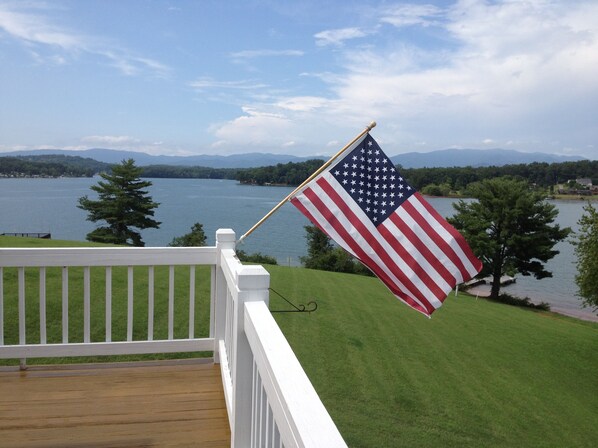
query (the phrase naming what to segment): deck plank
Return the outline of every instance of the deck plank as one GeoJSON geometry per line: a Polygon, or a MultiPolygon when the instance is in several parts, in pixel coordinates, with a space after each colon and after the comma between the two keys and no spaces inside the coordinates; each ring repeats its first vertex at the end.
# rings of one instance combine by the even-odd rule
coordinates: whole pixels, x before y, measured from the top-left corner
{"type": "Polygon", "coordinates": [[[118,365],[51,366],[19,371],[0,371],[0,439],[2,447],[48,448],[53,447],[73,448],[78,447],[182,447],[187,446],[230,447],[230,434],[219,368],[212,363],[198,362],[172,362],[118,365]]]}

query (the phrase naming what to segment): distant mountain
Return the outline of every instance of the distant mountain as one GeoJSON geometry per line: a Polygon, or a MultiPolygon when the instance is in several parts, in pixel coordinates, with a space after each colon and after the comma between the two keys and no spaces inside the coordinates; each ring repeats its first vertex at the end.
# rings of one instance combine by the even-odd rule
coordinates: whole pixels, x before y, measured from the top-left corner
{"type": "Polygon", "coordinates": [[[411,152],[391,157],[392,162],[407,168],[459,167],[470,166],[474,167],[489,166],[501,166],[515,164],[527,164],[535,162],[557,163],[571,161],[576,161],[585,160],[585,158],[578,156],[562,156],[537,152],[531,153],[520,152],[515,150],[495,149],[482,150],[478,149],[446,149],[423,153],[411,152]]]}
{"type": "Polygon", "coordinates": [[[160,165],[191,166],[199,166],[215,168],[249,168],[267,166],[291,162],[301,162],[318,157],[300,157],[289,155],[283,155],[263,153],[252,153],[231,155],[227,156],[211,155],[183,156],[155,156],[140,152],[96,148],[81,151],[59,150],[41,150],[19,151],[4,153],[0,153],[0,156],[21,156],[58,154],[63,155],[78,156],[112,164],[119,163],[124,159],[134,158],[137,166],[160,165]]]}
{"type": "MultiPolygon", "coordinates": [[[[223,156],[215,155],[180,156],[155,156],[139,152],[96,148],[82,151],[58,150],[43,150],[21,151],[6,153],[0,153],[0,156],[44,155],[57,154],[90,158],[100,162],[114,164],[130,158],[135,159],[137,166],[160,165],[189,166],[198,166],[214,168],[251,168],[276,165],[280,163],[296,162],[303,162],[310,159],[324,159],[320,156],[304,157],[264,153],[252,153],[223,156]]],[[[498,166],[513,164],[526,164],[536,162],[558,163],[560,162],[585,160],[579,156],[561,156],[537,152],[531,153],[500,149],[447,149],[424,153],[411,152],[390,157],[393,162],[407,168],[469,166],[476,167],[493,165],[498,166]]]]}

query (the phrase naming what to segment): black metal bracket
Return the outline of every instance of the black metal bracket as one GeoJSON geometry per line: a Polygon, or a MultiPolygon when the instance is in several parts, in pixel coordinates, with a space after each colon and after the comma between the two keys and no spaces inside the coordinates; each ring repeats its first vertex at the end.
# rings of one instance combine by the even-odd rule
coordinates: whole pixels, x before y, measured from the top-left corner
{"type": "Polygon", "coordinates": [[[305,312],[310,313],[316,311],[318,306],[315,301],[311,301],[307,303],[307,306],[302,304],[296,305],[294,304],[274,289],[270,288],[268,289],[276,294],[293,307],[295,309],[289,310],[271,310],[271,313],[284,313],[301,312],[305,312]]]}

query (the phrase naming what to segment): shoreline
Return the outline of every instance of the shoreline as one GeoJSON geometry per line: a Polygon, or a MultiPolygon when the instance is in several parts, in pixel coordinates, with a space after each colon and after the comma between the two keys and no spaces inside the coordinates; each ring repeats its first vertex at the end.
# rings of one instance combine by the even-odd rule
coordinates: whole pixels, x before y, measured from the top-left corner
{"type": "MultiPolygon", "coordinates": [[[[565,308],[560,307],[551,305],[550,312],[586,321],[598,323],[598,316],[588,309],[588,311],[565,308]]],[[[473,297],[479,297],[485,299],[489,297],[489,291],[482,286],[474,286],[461,291],[473,297]]],[[[537,301],[530,301],[533,303],[537,303],[537,301]]]]}

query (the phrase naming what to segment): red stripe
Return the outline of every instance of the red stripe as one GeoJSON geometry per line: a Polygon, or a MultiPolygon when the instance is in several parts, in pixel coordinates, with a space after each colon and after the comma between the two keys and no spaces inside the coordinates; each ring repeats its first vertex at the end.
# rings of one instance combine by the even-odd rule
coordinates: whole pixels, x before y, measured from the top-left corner
{"type": "MultiPolygon", "coordinates": [[[[377,227],[381,235],[398,254],[412,270],[414,274],[428,287],[438,300],[443,301],[448,291],[443,290],[431,276],[429,272],[424,267],[421,260],[427,258],[421,253],[421,249],[428,249],[424,246],[418,247],[417,243],[418,239],[414,242],[406,236],[411,231],[408,229],[402,232],[406,239],[409,239],[419,252],[413,255],[409,253],[402,243],[384,224],[377,227]]],[[[442,276],[434,265],[430,263],[435,270],[435,274],[442,276]]],[[[435,263],[445,271],[447,270],[439,263],[435,263]]],[[[388,219],[392,220],[395,214],[393,213],[388,219]]],[[[450,281],[446,282],[450,285],[450,281]]]]}
{"type": "Polygon", "coordinates": [[[413,275],[407,277],[409,278],[418,277],[428,288],[437,299],[441,301],[445,298],[446,294],[430,276],[418,260],[411,255],[407,251],[401,243],[384,225],[377,226],[377,228],[381,235],[392,247],[406,264],[411,268],[413,275]]]}
{"type": "Polygon", "coordinates": [[[420,214],[411,203],[407,199],[402,205],[403,208],[416,222],[421,229],[422,233],[424,233],[433,240],[434,244],[445,254],[459,271],[463,280],[471,277],[460,258],[454,251],[452,247],[444,240],[432,226],[425,217],[420,214]]]}
{"type": "MultiPolygon", "coordinates": [[[[482,268],[482,263],[473,253],[463,236],[440,215],[417,191],[415,195],[418,201],[425,207],[429,214],[433,216],[439,224],[443,226],[446,231],[454,238],[469,261],[476,271],[476,274],[480,272],[482,268]]],[[[469,279],[475,275],[468,272],[469,279]]]]}
{"type": "MultiPolygon", "coordinates": [[[[418,311],[429,316],[433,310],[429,311],[423,307],[416,301],[395,287],[393,287],[394,283],[389,280],[384,272],[377,268],[377,265],[370,260],[370,265],[365,261],[370,258],[361,251],[360,250],[361,257],[348,248],[344,247],[369,268],[390,290],[397,298],[418,311]]],[[[295,198],[295,200],[291,202],[319,228],[327,234],[330,233],[325,225],[321,224],[305,207],[300,201],[295,198]]],[[[311,190],[309,188],[304,191],[303,197],[306,201],[311,202],[305,194],[306,192],[311,190]]],[[[316,206],[318,205],[312,203],[312,205],[316,206]]]]}
{"type": "Polygon", "coordinates": [[[393,213],[389,218],[410,242],[414,245],[416,249],[421,255],[435,270],[438,275],[442,277],[447,284],[453,288],[456,284],[456,280],[454,276],[432,252],[420,238],[400,216],[398,213],[393,213]]]}
{"type": "Polygon", "coordinates": [[[334,188],[322,177],[316,182],[325,192],[354,227],[369,244],[372,249],[382,260],[382,264],[378,265],[360,246],[351,236],[328,208],[312,190],[304,192],[306,196],[322,214],[330,225],[338,232],[358,258],[378,275],[396,295],[404,295],[408,292],[410,296],[416,297],[426,309],[427,315],[436,309],[430,304],[428,299],[400,269],[392,258],[357,217],[346,202],[340,197],[334,188]],[[401,282],[407,292],[394,283],[382,269],[382,265],[386,266],[401,282]]]}

